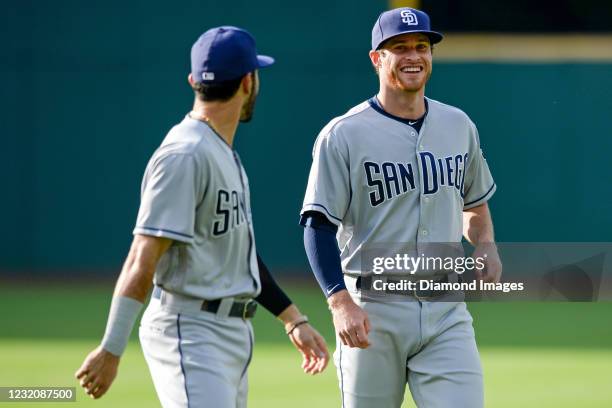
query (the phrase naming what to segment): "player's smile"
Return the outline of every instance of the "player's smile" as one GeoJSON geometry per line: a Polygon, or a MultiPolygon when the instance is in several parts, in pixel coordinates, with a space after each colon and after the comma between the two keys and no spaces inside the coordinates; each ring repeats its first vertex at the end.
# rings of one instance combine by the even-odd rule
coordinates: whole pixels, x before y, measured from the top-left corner
{"type": "MultiPolygon", "coordinates": [[[[426,59],[419,56],[415,58],[412,57],[408,58],[401,58],[398,64],[393,64],[393,62],[389,61],[392,67],[389,73],[389,82],[400,89],[410,91],[415,91],[420,89],[425,86],[425,84],[431,72],[431,68],[426,59]]],[[[394,58],[393,54],[389,57],[394,58]]]]}
{"type": "Polygon", "coordinates": [[[423,72],[427,72],[424,64],[416,63],[400,63],[396,69],[397,75],[413,80],[419,78],[423,72]]]}
{"type": "Polygon", "coordinates": [[[404,73],[419,73],[423,71],[423,67],[421,66],[404,66],[400,68],[400,71],[404,73]]]}
{"type": "Polygon", "coordinates": [[[395,70],[397,75],[409,79],[416,79],[422,76],[422,74],[427,72],[426,66],[423,64],[410,63],[406,64],[407,63],[400,63],[395,70]]]}

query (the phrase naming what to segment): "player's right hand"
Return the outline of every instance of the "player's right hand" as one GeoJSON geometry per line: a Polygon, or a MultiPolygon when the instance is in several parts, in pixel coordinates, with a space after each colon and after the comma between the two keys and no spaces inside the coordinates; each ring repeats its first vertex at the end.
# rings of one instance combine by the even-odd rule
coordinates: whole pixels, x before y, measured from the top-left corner
{"type": "Polygon", "coordinates": [[[329,360],[329,353],[324,338],[311,326],[307,323],[296,327],[289,336],[291,341],[300,352],[303,358],[302,368],[305,373],[314,375],[323,372],[327,365],[329,360]]]}
{"type": "Polygon", "coordinates": [[[88,355],[81,366],[75,374],[76,379],[80,380],[80,384],[84,389],[88,395],[95,399],[99,398],[107,392],[116,376],[120,358],[112,354],[99,346],[88,355]]]}
{"type": "Polygon", "coordinates": [[[370,323],[367,313],[353,301],[349,294],[345,289],[334,294],[327,299],[332,313],[334,326],[337,334],[344,345],[366,349],[370,344],[368,338],[368,334],[370,330],[370,323]]]}

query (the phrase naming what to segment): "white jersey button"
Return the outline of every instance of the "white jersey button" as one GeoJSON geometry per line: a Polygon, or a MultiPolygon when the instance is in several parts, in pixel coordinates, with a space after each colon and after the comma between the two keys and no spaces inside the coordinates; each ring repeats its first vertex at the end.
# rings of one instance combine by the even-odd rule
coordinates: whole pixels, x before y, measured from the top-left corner
{"type": "Polygon", "coordinates": [[[424,150],[424,145],[422,144],[420,144],[419,147],[420,150],[424,150]]]}
{"type": "Polygon", "coordinates": [[[427,236],[428,235],[428,231],[426,230],[422,230],[422,235],[427,236]]]}
{"type": "Polygon", "coordinates": [[[415,136],[416,134],[413,130],[411,133],[411,136],[415,136]]]}
{"type": "Polygon", "coordinates": [[[424,203],[425,201],[426,203],[430,202],[430,198],[428,197],[424,197],[423,201],[424,199],[424,203]]]}

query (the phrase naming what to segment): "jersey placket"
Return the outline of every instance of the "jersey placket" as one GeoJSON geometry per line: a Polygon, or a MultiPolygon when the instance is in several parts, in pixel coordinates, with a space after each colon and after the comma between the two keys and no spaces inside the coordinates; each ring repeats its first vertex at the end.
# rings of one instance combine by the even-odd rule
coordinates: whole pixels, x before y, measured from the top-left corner
{"type": "Polygon", "coordinates": [[[249,241],[248,254],[247,265],[249,273],[253,280],[253,282],[256,292],[260,290],[257,283],[258,281],[253,274],[252,265],[254,241],[254,232],[252,227],[252,223],[250,218],[250,214],[247,210],[246,205],[246,187],[243,178],[242,165],[238,155],[233,149],[232,154],[237,168],[242,189],[242,199],[240,204],[246,219],[247,224],[249,241]]]}
{"type": "Polygon", "coordinates": [[[217,137],[219,142],[223,145],[224,149],[231,154],[237,169],[242,192],[242,199],[239,205],[242,207],[243,213],[246,219],[248,232],[248,243],[249,241],[247,256],[247,267],[250,275],[253,281],[253,284],[256,292],[259,292],[260,288],[259,281],[254,275],[252,265],[254,242],[254,233],[250,216],[247,210],[246,195],[246,185],[244,181],[241,161],[237,153],[223,138],[209,123],[203,122],[217,137]]]}
{"type": "Polygon", "coordinates": [[[424,195],[424,184],[421,158],[420,153],[426,150],[423,140],[426,133],[428,121],[428,117],[426,116],[421,127],[420,132],[418,132],[415,148],[416,167],[419,175],[418,179],[420,184],[419,187],[419,202],[418,206],[419,210],[419,219],[417,231],[416,233],[417,253],[421,253],[417,243],[424,242],[429,242],[430,231],[425,223],[426,220],[430,219],[428,212],[429,212],[429,205],[431,202],[431,198],[424,195]]]}

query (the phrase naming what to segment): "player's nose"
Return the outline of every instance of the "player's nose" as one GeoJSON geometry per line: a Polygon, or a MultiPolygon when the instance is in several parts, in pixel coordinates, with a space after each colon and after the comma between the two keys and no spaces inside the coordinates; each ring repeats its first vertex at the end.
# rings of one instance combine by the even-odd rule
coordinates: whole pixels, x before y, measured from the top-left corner
{"type": "Polygon", "coordinates": [[[401,54],[399,60],[400,64],[405,64],[418,63],[422,62],[422,59],[420,55],[414,51],[405,51],[407,52],[401,54]]]}
{"type": "Polygon", "coordinates": [[[408,65],[422,65],[422,59],[417,55],[405,55],[407,56],[402,56],[402,57],[399,61],[398,66],[400,67],[408,65]]]}

